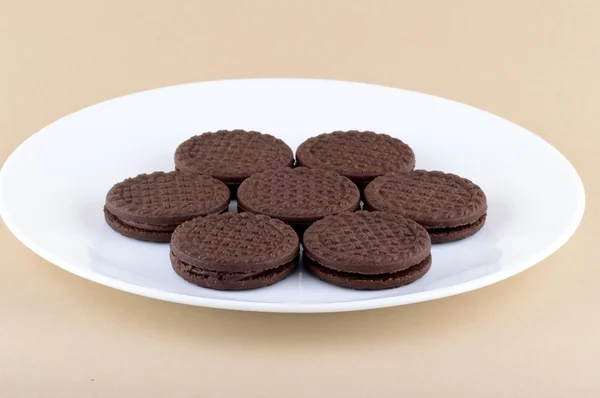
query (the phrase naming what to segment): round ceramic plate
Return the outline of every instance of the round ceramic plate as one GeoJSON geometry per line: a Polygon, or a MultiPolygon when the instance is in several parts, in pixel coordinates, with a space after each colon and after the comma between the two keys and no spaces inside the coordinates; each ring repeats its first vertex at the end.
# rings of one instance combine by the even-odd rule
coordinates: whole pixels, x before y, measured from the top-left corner
{"type": "Polygon", "coordinates": [[[135,294],[185,304],[241,310],[284,312],[326,312],[370,309],[430,300],[481,288],[521,272],[549,256],[568,240],[582,219],[585,197],[581,180],[569,162],[553,146],[519,126],[488,113],[463,104],[420,93],[359,83],[303,79],[249,79],[198,83],[162,88],[117,98],[87,108],[56,121],[26,140],[7,160],[0,173],[0,213],[7,226],[29,249],[65,270],[98,283],[135,294]],[[173,153],[178,144],[192,135],[208,131],[233,128],[252,129],[278,136],[295,149],[305,138],[334,130],[373,130],[401,138],[415,150],[418,168],[443,170],[465,176],[480,185],[487,194],[489,210],[486,224],[480,232],[466,240],[432,247],[433,268],[419,281],[401,288],[368,292],[339,288],[321,282],[300,269],[288,279],[267,288],[241,292],[223,292],[201,288],[181,280],[171,269],[168,245],[140,242],[120,236],[105,224],[103,216],[104,195],[114,183],[139,173],[174,169],[173,153]]]}

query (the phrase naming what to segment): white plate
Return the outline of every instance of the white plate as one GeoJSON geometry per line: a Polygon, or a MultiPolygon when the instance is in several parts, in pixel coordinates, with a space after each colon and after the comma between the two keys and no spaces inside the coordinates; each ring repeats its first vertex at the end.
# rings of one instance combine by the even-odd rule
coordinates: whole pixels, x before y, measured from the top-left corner
{"type": "Polygon", "coordinates": [[[242,310],[285,312],[327,312],[369,309],[431,300],[480,288],[519,273],[550,255],[571,237],[583,216],[585,197],[582,182],[573,167],[556,149],[532,133],[492,114],[455,102],[415,92],[358,83],[302,79],[249,79],[198,83],[163,88],[121,97],[86,108],[55,122],[35,134],[14,151],[0,171],[0,213],[8,228],[35,253],[69,272],[110,287],[153,298],[194,305],[242,310]],[[102,209],[106,191],[119,180],[145,172],[173,169],[174,148],[185,139],[200,132],[234,128],[254,129],[280,137],[294,149],[307,137],[334,130],[374,130],[401,138],[415,150],[418,168],[438,169],[458,174],[477,182],[487,194],[489,209],[486,225],[477,235],[460,242],[434,246],[432,268],[424,277],[411,285],[391,290],[363,292],[339,288],[320,282],[302,270],[274,286],[246,292],[222,292],[199,288],[180,279],[171,269],[167,245],[140,242],[122,237],[105,225],[102,209]]]}

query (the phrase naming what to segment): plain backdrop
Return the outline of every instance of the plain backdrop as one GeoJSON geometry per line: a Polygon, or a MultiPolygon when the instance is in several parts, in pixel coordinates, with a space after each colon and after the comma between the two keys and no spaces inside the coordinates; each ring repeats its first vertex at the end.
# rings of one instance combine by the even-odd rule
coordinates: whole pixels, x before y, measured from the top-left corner
{"type": "Polygon", "coordinates": [[[128,93],[178,83],[240,77],[313,77],[368,82],[431,93],[486,109],[536,132],[564,153],[584,179],[588,204],[582,225],[571,241],[546,261],[516,277],[484,289],[443,300],[383,310],[339,314],[299,315],[244,313],[190,307],[147,299],[100,286],[66,273],[34,255],[0,225],[0,395],[7,397],[366,397],[597,397],[600,393],[600,299],[598,227],[600,220],[600,160],[600,114],[600,3],[595,1],[519,0],[332,1],[328,0],[260,1],[30,1],[0,0],[0,158],[2,162],[23,140],[47,124],[85,106],[128,93]]]}

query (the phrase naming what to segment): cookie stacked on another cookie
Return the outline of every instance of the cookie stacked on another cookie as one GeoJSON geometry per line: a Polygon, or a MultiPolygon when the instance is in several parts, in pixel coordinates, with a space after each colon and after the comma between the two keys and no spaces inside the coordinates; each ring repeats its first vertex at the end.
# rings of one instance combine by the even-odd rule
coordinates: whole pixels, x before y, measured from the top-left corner
{"type": "Polygon", "coordinates": [[[227,213],[197,218],[182,224],[173,233],[170,256],[173,268],[177,274],[187,281],[203,287],[221,290],[248,290],[271,285],[284,279],[293,272],[298,262],[299,252],[299,239],[291,227],[278,220],[266,216],[247,213],[227,213]]]}
{"type": "Polygon", "coordinates": [[[107,193],[104,209],[105,219],[110,227],[124,236],[140,240],[156,242],[169,242],[172,233],[180,223],[201,216],[226,211],[229,205],[230,193],[225,184],[209,176],[185,173],[177,171],[171,172],[156,172],[148,174],[142,174],[115,184],[107,193]]]}
{"type": "Polygon", "coordinates": [[[427,229],[433,243],[449,242],[463,239],[474,234],[482,228],[485,222],[487,213],[487,200],[483,191],[480,187],[469,180],[450,173],[434,171],[417,170],[406,174],[388,174],[377,178],[369,184],[365,190],[365,204],[367,209],[400,214],[417,222],[427,229]]]}
{"type": "Polygon", "coordinates": [[[304,253],[303,258],[305,267],[319,279],[338,286],[361,290],[375,290],[393,288],[411,283],[422,277],[430,268],[432,260],[430,252],[431,244],[429,235],[425,229],[416,222],[391,213],[359,211],[352,213],[343,213],[325,218],[316,222],[307,229],[303,238],[304,253]]]}

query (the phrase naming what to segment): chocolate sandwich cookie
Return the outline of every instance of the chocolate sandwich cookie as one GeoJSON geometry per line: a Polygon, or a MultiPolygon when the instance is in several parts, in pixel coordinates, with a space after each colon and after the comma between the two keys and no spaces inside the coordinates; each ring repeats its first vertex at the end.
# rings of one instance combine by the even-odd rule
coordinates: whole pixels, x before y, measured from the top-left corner
{"type": "Polygon", "coordinates": [[[283,167],[292,167],[294,163],[293,151],[283,141],[272,136],[254,131],[236,130],[221,130],[214,132],[209,132],[194,136],[183,142],[178,146],[175,152],[175,167],[179,170],[209,175],[227,184],[234,196],[240,183],[251,175],[263,171],[283,167]]]}
{"type": "Polygon", "coordinates": [[[296,152],[297,164],[301,166],[330,170],[338,173],[349,178],[363,189],[366,184],[376,177],[391,172],[408,172],[414,169],[415,163],[415,156],[413,150],[401,140],[385,134],[366,131],[338,131],[330,133],[321,134],[305,141],[299,146],[296,152]]]}
{"type": "Polygon", "coordinates": [[[195,217],[226,211],[229,204],[230,193],[225,184],[209,176],[172,171],[174,172],[156,172],[149,174],[142,174],[115,184],[107,193],[104,211],[106,221],[111,228],[125,236],[140,240],[158,242],[169,242],[172,233],[179,224],[195,217]]]}
{"type": "Polygon", "coordinates": [[[183,279],[202,287],[220,290],[247,290],[271,285],[286,278],[293,272],[298,262],[299,252],[299,238],[291,227],[278,220],[266,216],[247,213],[225,213],[193,219],[178,226],[172,236],[170,257],[174,271],[183,279]]]}
{"type": "Polygon", "coordinates": [[[305,232],[303,238],[303,262],[308,271],[323,281],[342,287],[361,290],[375,290],[393,288],[411,283],[422,277],[431,267],[432,258],[430,253],[431,245],[430,238],[426,230],[416,222],[395,214],[379,212],[358,211],[351,213],[343,213],[325,218],[312,224],[305,232]]]}
{"type": "Polygon", "coordinates": [[[331,171],[300,167],[292,169],[286,168],[271,170],[256,174],[245,180],[240,186],[238,192],[238,210],[267,215],[279,219],[291,225],[301,234],[306,227],[311,223],[326,216],[335,214],[345,211],[353,211],[358,209],[360,204],[360,194],[358,188],[349,179],[331,171]]]}
{"type": "Polygon", "coordinates": [[[480,187],[469,180],[453,174],[436,171],[417,170],[406,174],[389,174],[377,178],[369,184],[365,190],[365,204],[367,209],[384,211],[400,214],[417,222],[427,229],[433,243],[449,242],[463,239],[474,234],[482,228],[486,220],[487,206],[486,196],[480,187]]]}

